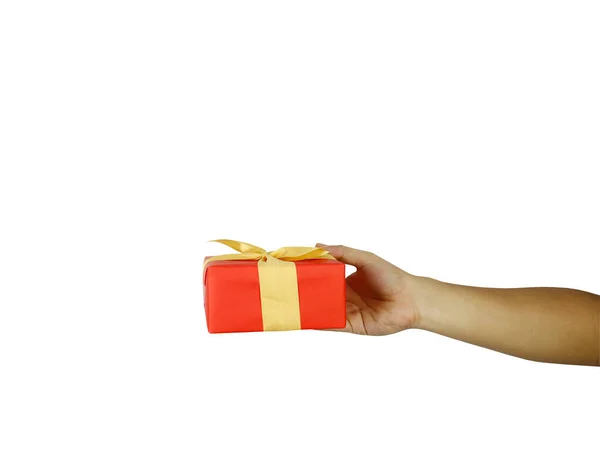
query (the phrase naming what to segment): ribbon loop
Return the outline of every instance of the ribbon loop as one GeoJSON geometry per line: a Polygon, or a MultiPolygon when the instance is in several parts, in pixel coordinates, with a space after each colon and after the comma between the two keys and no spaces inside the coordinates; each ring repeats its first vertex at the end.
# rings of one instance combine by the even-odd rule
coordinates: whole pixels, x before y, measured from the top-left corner
{"type": "Polygon", "coordinates": [[[296,261],[325,258],[333,258],[324,250],[319,248],[297,247],[283,247],[269,253],[271,255],[282,260],[295,262],[296,261]]]}

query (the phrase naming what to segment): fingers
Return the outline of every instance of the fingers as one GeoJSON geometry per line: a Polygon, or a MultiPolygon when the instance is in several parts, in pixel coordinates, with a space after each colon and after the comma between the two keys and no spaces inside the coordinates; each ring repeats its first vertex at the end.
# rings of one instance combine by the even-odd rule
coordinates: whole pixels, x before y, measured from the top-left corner
{"type": "Polygon", "coordinates": [[[334,257],[341,262],[354,266],[358,268],[362,268],[374,262],[374,261],[377,256],[369,252],[340,245],[326,245],[321,243],[317,243],[316,246],[327,251],[334,257]]]}

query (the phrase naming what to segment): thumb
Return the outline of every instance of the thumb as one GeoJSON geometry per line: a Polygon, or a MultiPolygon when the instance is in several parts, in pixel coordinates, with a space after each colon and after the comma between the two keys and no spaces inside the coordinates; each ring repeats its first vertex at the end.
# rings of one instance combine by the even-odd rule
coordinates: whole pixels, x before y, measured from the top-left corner
{"type": "Polygon", "coordinates": [[[370,264],[374,261],[375,255],[369,252],[340,245],[326,245],[321,243],[317,243],[316,246],[327,251],[334,257],[341,262],[354,266],[358,268],[362,268],[370,264]]]}

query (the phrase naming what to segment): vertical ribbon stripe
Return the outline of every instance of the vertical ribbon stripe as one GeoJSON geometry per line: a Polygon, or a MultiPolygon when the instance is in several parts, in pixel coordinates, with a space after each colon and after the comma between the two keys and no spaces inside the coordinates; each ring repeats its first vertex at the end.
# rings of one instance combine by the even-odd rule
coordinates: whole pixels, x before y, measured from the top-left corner
{"type": "Polygon", "coordinates": [[[268,256],[265,261],[258,261],[258,271],[260,286],[260,293],[262,309],[263,331],[291,330],[297,330],[301,328],[300,312],[296,266],[293,262],[285,262],[268,256]]]}

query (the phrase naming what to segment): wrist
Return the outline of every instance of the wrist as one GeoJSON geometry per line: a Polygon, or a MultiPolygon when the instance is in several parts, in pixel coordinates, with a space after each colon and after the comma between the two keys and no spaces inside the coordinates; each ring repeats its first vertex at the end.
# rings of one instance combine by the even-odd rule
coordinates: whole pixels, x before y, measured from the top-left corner
{"type": "Polygon", "coordinates": [[[414,276],[411,285],[411,292],[414,300],[415,308],[415,323],[413,328],[432,331],[436,329],[438,321],[440,320],[441,308],[436,304],[442,295],[446,290],[447,284],[431,278],[425,277],[414,276]]]}

